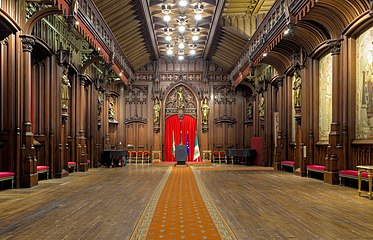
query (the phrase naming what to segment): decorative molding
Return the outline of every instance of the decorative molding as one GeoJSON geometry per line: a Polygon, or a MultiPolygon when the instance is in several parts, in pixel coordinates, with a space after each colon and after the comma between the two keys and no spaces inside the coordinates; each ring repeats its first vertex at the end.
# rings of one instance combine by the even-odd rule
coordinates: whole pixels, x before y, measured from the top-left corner
{"type": "Polygon", "coordinates": [[[237,122],[235,118],[227,117],[229,116],[225,115],[221,117],[219,117],[214,119],[214,123],[217,124],[223,123],[236,124],[237,122]]]}
{"type": "Polygon", "coordinates": [[[125,119],[123,123],[125,124],[136,123],[134,122],[140,123],[147,124],[147,119],[139,117],[140,116],[135,115],[135,116],[128,118],[125,119]]]}

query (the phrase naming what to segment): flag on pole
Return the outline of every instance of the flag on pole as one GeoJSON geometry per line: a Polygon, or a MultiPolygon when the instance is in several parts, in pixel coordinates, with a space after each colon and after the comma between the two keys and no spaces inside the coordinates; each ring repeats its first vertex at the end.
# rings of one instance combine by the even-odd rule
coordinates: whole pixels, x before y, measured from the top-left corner
{"type": "Polygon", "coordinates": [[[174,135],[174,131],[172,131],[172,154],[175,158],[175,144],[174,135]]]}
{"type": "Polygon", "coordinates": [[[197,132],[196,134],[194,148],[194,154],[193,161],[197,161],[197,163],[200,159],[200,154],[198,142],[197,132]]]}
{"type": "Polygon", "coordinates": [[[186,148],[187,154],[189,157],[190,152],[189,139],[188,135],[188,131],[187,130],[186,139],[186,148]]]}

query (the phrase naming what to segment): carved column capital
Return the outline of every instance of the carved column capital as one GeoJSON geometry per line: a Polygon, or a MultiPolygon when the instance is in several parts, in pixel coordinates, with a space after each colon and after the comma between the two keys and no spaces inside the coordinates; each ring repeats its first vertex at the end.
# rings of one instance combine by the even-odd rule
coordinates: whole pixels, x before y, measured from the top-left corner
{"type": "Polygon", "coordinates": [[[24,53],[25,52],[32,52],[33,48],[33,46],[35,43],[35,37],[28,35],[20,35],[21,40],[24,53]]]}
{"type": "Polygon", "coordinates": [[[280,78],[277,78],[276,82],[278,87],[281,88],[283,87],[283,83],[284,79],[283,77],[278,77],[280,78]]]}
{"type": "Polygon", "coordinates": [[[85,86],[85,85],[87,82],[87,77],[84,75],[79,75],[80,84],[83,86],[85,86]]]}
{"type": "Polygon", "coordinates": [[[334,40],[331,40],[327,41],[327,44],[329,48],[332,55],[338,55],[340,54],[341,44],[342,39],[338,39],[334,40]]]}

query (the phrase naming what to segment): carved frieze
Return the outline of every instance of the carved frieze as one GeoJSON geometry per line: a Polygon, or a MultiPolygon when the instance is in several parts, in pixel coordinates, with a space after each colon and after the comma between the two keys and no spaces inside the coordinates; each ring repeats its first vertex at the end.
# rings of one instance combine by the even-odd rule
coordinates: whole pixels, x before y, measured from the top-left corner
{"type": "Polygon", "coordinates": [[[231,89],[231,86],[227,85],[215,85],[214,88],[214,103],[217,104],[235,104],[236,100],[235,92],[231,89]]]}
{"type": "Polygon", "coordinates": [[[160,76],[160,78],[162,82],[169,81],[175,82],[176,81],[190,82],[191,81],[202,81],[203,75],[202,73],[184,74],[177,73],[173,74],[167,74],[161,73],[160,76]]]}
{"type": "Polygon", "coordinates": [[[135,77],[136,77],[136,81],[153,81],[153,74],[136,74],[135,77]]]}
{"type": "Polygon", "coordinates": [[[26,2],[26,20],[27,20],[35,13],[46,8],[51,7],[51,5],[47,5],[43,3],[33,2],[26,2]]]}
{"type": "Polygon", "coordinates": [[[143,85],[139,86],[132,86],[132,89],[129,90],[126,96],[126,103],[129,104],[145,104],[147,101],[148,86],[143,85]]]}

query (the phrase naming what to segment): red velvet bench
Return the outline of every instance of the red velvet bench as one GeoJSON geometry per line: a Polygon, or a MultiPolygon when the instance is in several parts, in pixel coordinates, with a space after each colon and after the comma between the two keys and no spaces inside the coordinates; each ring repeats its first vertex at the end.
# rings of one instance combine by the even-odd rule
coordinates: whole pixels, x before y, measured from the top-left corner
{"type": "Polygon", "coordinates": [[[12,181],[11,188],[15,187],[14,186],[14,174],[15,176],[14,172],[0,172],[0,182],[3,181],[10,180],[12,181]]]}
{"type": "Polygon", "coordinates": [[[283,171],[283,167],[291,167],[293,170],[294,173],[294,168],[295,162],[293,161],[281,161],[281,171],[283,171]]]}
{"type": "Polygon", "coordinates": [[[324,173],[324,172],[326,168],[325,166],[319,165],[307,165],[306,167],[307,173],[307,177],[309,177],[309,172],[315,172],[324,173]]]}
{"type": "Polygon", "coordinates": [[[48,180],[49,178],[49,166],[37,166],[37,172],[38,174],[45,173],[46,173],[46,176],[48,180]]]}
{"type": "MultiPolygon", "coordinates": [[[[340,185],[342,185],[342,178],[358,179],[358,171],[354,170],[340,170],[339,173],[339,177],[340,185]]],[[[365,181],[369,181],[368,177],[368,173],[366,172],[362,172],[362,180],[365,181]]]]}
{"type": "Polygon", "coordinates": [[[68,162],[68,168],[73,170],[74,173],[77,169],[77,163],[75,162],[68,162]]]}

